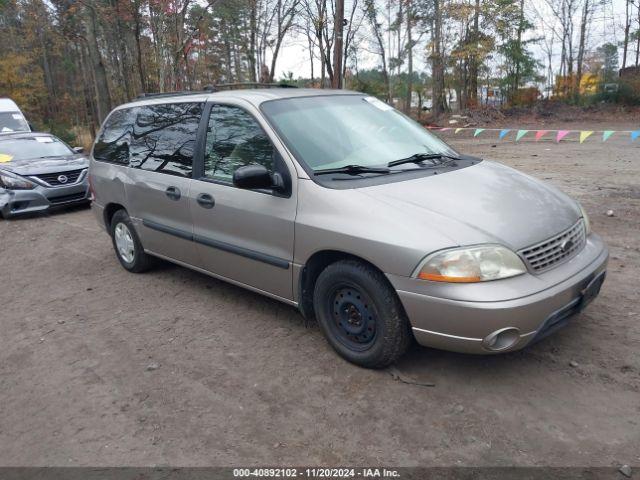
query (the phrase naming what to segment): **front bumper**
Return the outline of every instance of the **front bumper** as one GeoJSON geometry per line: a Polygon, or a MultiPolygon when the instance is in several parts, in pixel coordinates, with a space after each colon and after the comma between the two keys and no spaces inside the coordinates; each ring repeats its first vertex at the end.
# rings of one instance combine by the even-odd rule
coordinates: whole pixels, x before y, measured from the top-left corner
{"type": "Polygon", "coordinates": [[[79,182],[69,186],[51,187],[38,186],[31,190],[10,190],[0,189],[0,212],[5,219],[14,215],[44,211],[53,207],[66,206],[89,201],[89,187],[87,177],[85,174],[84,179],[79,182]]]}
{"type": "Polygon", "coordinates": [[[582,299],[586,287],[593,282],[589,296],[597,294],[606,269],[608,258],[608,249],[599,236],[593,234],[588,237],[585,248],[575,257],[551,270],[538,275],[526,274],[508,279],[471,284],[452,284],[425,281],[401,276],[387,275],[398,294],[411,323],[415,337],[421,345],[466,353],[487,354],[496,352],[487,346],[493,333],[508,328],[514,337],[513,343],[500,352],[517,350],[551,333],[566,323],[568,317],[580,310],[583,305],[582,299]]]}

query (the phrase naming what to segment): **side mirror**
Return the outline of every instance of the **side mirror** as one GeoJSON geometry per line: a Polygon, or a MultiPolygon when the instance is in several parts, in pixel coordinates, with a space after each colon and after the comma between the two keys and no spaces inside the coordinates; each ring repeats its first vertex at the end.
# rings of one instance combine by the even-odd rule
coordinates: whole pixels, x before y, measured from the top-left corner
{"type": "Polygon", "coordinates": [[[267,168],[261,165],[249,165],[238,168],[233,175],[233,183],[236,187],[246,189],[266,189],[273,188],[275,183],[267,168]]]}
{"type": "Polygon", "coordinates": [[[82,147],[74,147],[73,149],[74,153],[78,153],[79,154],[84,153],[84,148],[82,147]]]}

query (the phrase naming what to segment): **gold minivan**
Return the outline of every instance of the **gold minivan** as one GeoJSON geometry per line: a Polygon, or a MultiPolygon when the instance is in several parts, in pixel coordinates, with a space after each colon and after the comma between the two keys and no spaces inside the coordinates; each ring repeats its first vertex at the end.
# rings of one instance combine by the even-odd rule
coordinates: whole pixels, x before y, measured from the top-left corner
{"type": "Polygon", "coordinates": [[[366,367],[385,367],[400,357],[414,339],[424,346],[481,354],[512,351],[525,347],[563,326],[598,294],[604,278],[609,253],[601,238],[590,230],[588,217],[577,202],[547,184],[498,163],[460,154],[415,122],[376,98],[349,91],[280,88],[268,89],[209,91],[147,96],[117,108],[107,117],[91,153],[90,178],[95,215],[112,237],[117,258],[125,269],[139,273],[151,267],[156,256],[297,306],[305,317],[316,319],[332,347],[347,360],[366,367]]]}

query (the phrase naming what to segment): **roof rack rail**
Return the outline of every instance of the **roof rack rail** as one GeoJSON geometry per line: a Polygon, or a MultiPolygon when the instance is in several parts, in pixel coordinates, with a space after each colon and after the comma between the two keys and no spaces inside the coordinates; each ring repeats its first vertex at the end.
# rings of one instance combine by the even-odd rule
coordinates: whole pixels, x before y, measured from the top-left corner
{"type": "Polygon", "coordinates": [[[243,82],[231,83],[208,85],[202,88],[204,90],[184,91],[179,91],[156,93],[142,93],[136,97],[137,99],[150,98],[159,98],[173,96],[182,96],[215,92],[220,90],[224,90],[249,88],[299,88],[295,85],[280,83],[243,82]]]}
{"type": "Polygon", "coordinates": [[[237,82],[239,83],[234,83],[216,84],[211,86],[205,87],[205,89],[209,88],[213,90],[226,89],[243,88],[298,88],[297,86],[285,83],[273,83],[251,82],[237,82]]]}
{"type": "Polygon", "coordinates": [[[207,89],[202,91],[182,91],[164,92],[160,92],[150,93],[146,92],[142,93],[136,97],[137,99],[148,98],[157,98],[173,96],[181,96],[198,94],[207,93],[211,93],[207,89]]]}

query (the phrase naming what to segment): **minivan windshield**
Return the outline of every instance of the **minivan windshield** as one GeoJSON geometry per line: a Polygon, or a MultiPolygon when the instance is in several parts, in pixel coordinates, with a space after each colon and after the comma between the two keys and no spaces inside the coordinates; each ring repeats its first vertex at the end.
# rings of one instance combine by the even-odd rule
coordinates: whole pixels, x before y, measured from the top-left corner
{"type": "Polygon", "coordinates": [[[453,157],[458,156],[452,149],[420,125],[378,99],[361,95],[326,95],[319,96],[291,98],[264,102],[261,107],[266,116],[298,159],[314,171],[350,166],[367,167],[385,167],[391,162],[421,154],[435,154],[453,157]]]}
{"type": "Polygon", "coordinates": [[[0,155],[11,160],[21,160],[28,159],[45,158],[75,154],[66,144],[54,137],[46,136],[34,136],[32,137],[26,137],[7,139],[0,138],[0,155]]]}
{"type": "Polygon", "coordinates": [[[30,128],[27,122],[22,113],[18,112],[0,112],[0,133],[21,132],[29,132],[30,128]]]}

